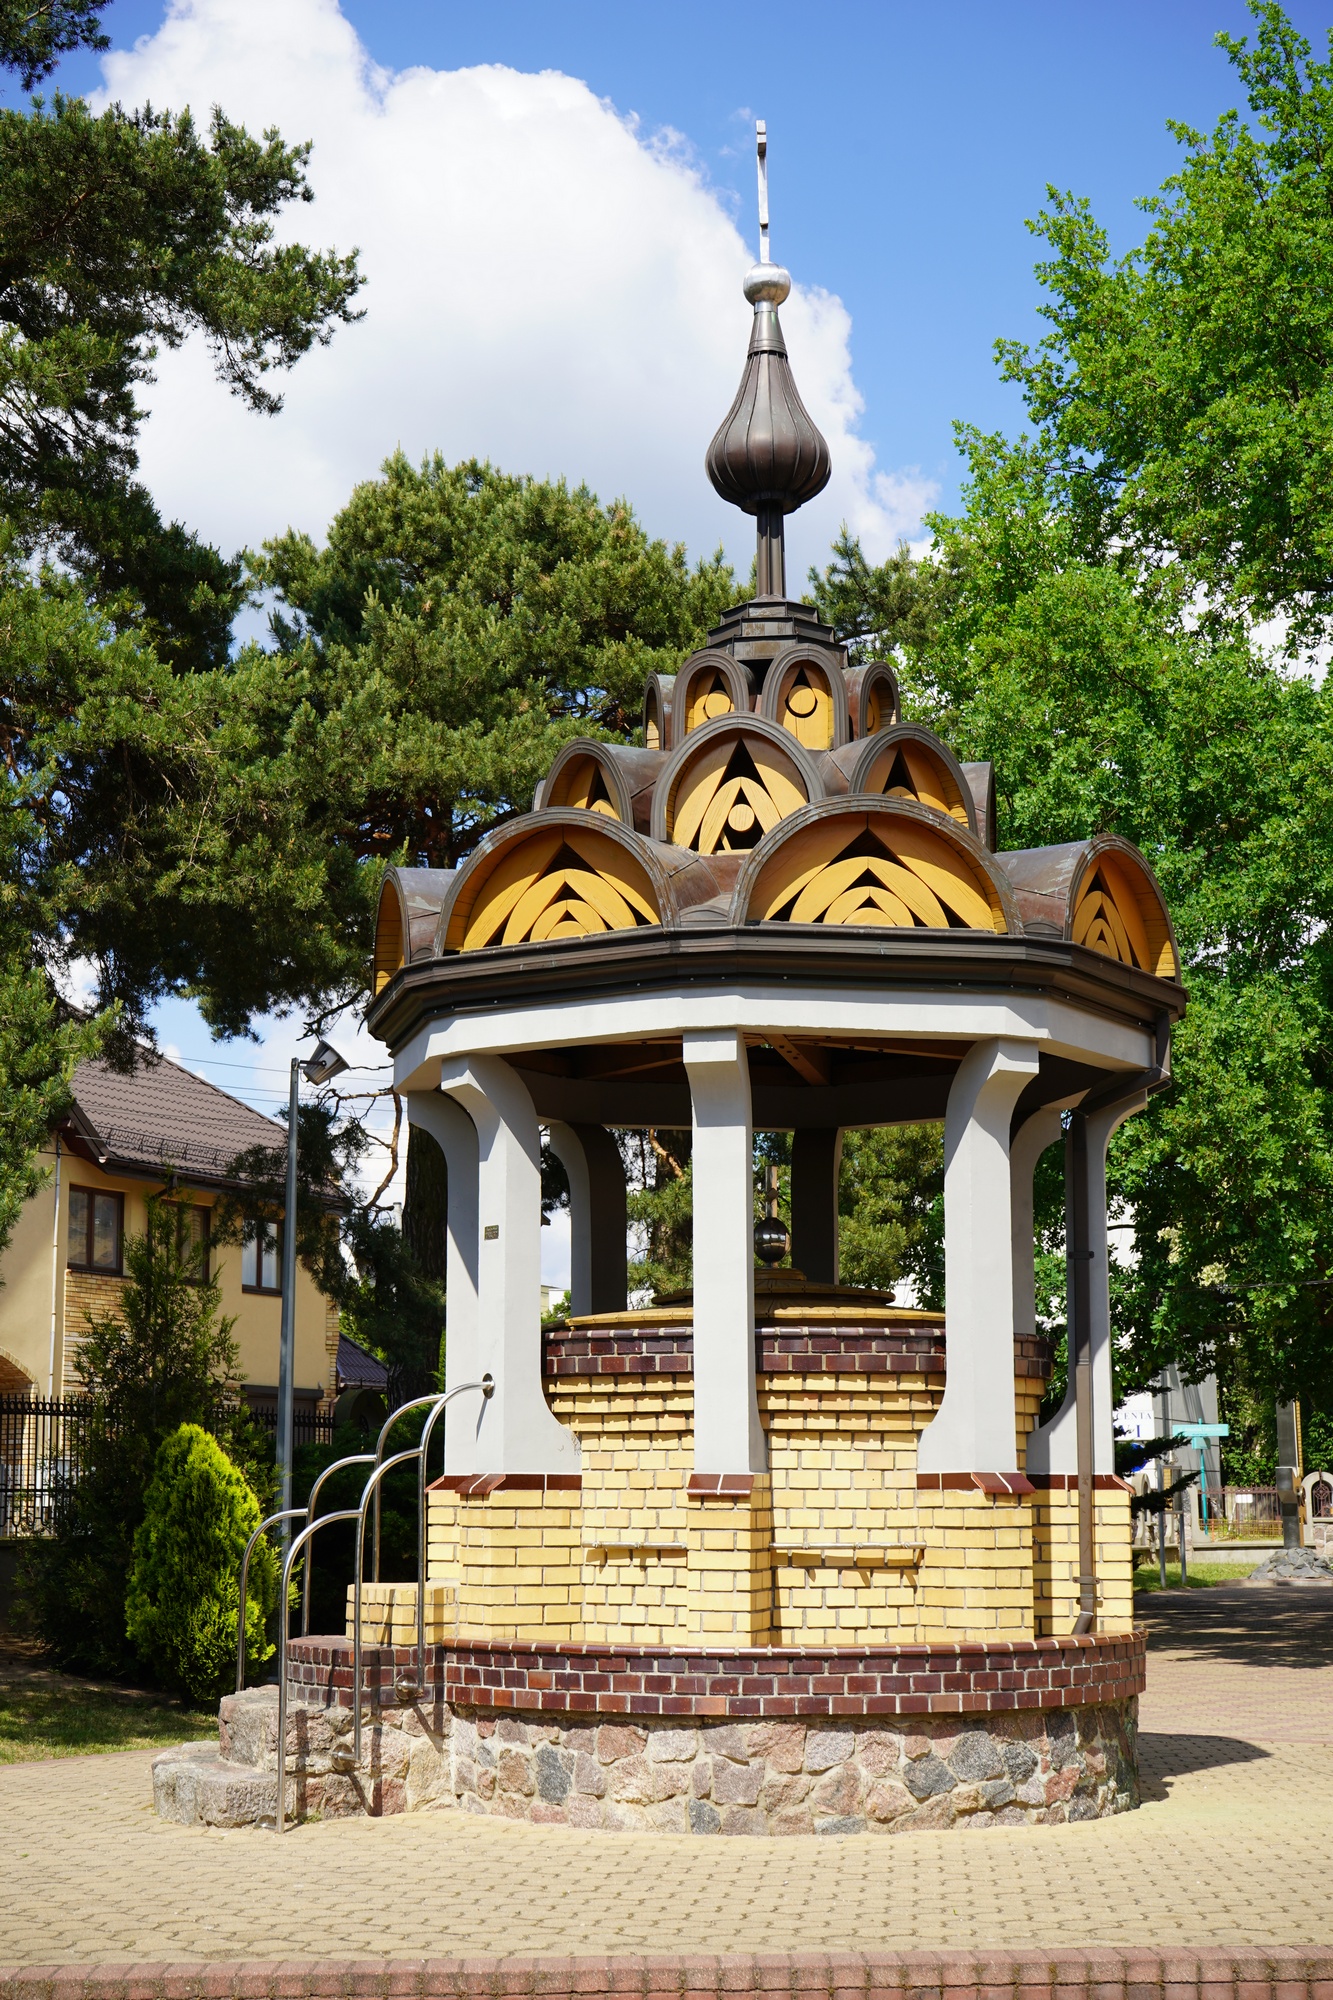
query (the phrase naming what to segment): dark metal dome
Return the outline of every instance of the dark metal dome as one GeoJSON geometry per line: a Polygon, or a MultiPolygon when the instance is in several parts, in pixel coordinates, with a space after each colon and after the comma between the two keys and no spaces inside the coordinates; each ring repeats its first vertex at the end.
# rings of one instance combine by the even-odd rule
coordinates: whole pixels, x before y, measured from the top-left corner
{"type": "Polygon", "coordinates": [[[712,484],[724,499],[756,516],[765,505],[777,506],[786,515],[819,493],[829,480],[831,465],[828,445],[803,405],[792,374],[779,321],[776,302],[763,296],[756,300],[755,317],[744,375],[731,408],[708,448],[706,467],[712,484]]]}

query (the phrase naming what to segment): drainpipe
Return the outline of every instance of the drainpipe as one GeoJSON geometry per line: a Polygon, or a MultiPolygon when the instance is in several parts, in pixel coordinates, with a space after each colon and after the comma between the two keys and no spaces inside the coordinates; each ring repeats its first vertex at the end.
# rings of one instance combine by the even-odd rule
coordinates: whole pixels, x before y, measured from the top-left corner
{"type": "Polygon", "coordinates": [[[59,1268],[62,1135],[57,1129],[56,1137],[54,1189],[50,1331],[49,1378],[48,1395],[53,1400],[55,1396],[55,1375],[59,1268]]]}
{"type": "Polygon", "coordinates": [[[1091,1633],[1096,1621],[1095,1490],[1095,1441],[1091,1341],[1091,1252],[1088,1239],[1087,1194],[1088,1157],[1087,1117],[1162,1088],[1169,1079],[1164,1068],[1169,1044],[1169,1017],[1163,1012],[1156,1021],[1155,1063],[1129,1078],[1119,1077],[1087,1095],[1070,1114],[1066,1155],[1066,1243],[1071,1269],[1068,1362],[1075,1381],[1079,1556],[1079,1610],[1074,1633],[1091,1633]]]}

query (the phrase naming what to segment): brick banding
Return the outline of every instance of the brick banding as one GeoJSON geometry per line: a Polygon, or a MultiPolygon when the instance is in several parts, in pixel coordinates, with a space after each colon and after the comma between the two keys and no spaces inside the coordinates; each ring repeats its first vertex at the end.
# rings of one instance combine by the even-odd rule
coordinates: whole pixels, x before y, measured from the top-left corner
{"type": "Polygon", "coordinates": [[[275,1958],[0,1966],[0,2000],[125,2000],[131,1995],[169,2000],[313,2000],[333,1994],[364,1996],[364,2000],[595,2000],[652,2000],[684,1994],[704,2000],[733,2000],[740,1994],[767,2000],[882,2000],[1051,2000],[1215,2000],[1326,2000],[1333,1989],[1333,1952],[1311,1947],[1178,1946],[1000,1947],[974,1949],[873,1950],[510,1955],[424,1958],[275,1958]]]}
{"type": "MultiPolygon", "coordinates": [[[[815,1373],[943,1375],[946,1365],[945,1332],[941,1326],[908,1321],[895,1325],[783,1321],[756,1325],[756,1367],[760,1374],[815,1373]]],[[[555,1327],[544,1334],[544,1371],[548,1378],[612,1375],[691,1375],[693,1366],[693,1334],[691,1325],[665,1321],[660,1324],[555,1327]]],[[[1014,1342],[1015,1375],[1046,1381],[1052,1372],[1052,1345],[1040,1336],[1021,1335],[1014,1342]]]]}
{"type": "MultiPolygon", "coordinates": [[[[720,1648],[471,1642],[427,1647],[425,1686],[453,1707],[651,1717],[723,1717],[741,1720],[819,1716],[882,1718],[918,1715],[979,1715],[1121,1704],[1142,1692],[1145,1682],[1145,1635],[1139,1632],[1121,1635],[1075,1635],[1026,1641],[857,1647],[720,1648]]],[[[293,1640],[289,1649],[291,1682],[300,1699],[351,1705],[352,1644],[339,1636],[293,1640]]],[[[363,1697],[392,1703],[398,1672],[416,1661],[412,1647],[363,1648],[363,1697]]]]}

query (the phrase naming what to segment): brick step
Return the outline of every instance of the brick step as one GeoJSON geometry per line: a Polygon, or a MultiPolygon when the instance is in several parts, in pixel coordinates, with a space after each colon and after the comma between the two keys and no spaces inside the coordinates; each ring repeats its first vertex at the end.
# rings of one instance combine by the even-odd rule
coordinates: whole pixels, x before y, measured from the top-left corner
{"type": "MultiPolygon", "coordinates": [[[[361,1633],[363,1646],[395,1645],[415,1646],[417,1638],[417,1584],[364,1582],[362,1586],[361,1633]]],[[[426,1586],[425,1639],[427,1644],[447,1644],[455,1635],[457,1627],[456,1587],[453,1582],[428,1581],[426,1586]]],[[[347,1639],[354,1638],[354,1585],[347,1586],[345,1628],[347,1639]]]]}

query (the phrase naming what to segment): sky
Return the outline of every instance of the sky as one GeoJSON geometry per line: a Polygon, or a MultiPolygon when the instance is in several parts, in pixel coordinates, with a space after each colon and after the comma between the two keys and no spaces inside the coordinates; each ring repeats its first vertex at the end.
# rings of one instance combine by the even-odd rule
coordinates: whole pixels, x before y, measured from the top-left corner
{"type": "MultiPolygon", "coordinates": [[[[312,192],[282,233],[362,253],[366,318],[302,361],[282,385],[287,405],[273,420],[248,414],[213,380],[208,355],[194,348],[162,357],[142,440],[142,472],[164,510],[232,551],[294,526],[321,540],[334,513],[391,451],[487,457],[508,470],[586,482],[605,499],[628,496],[649,530],[704,556],[718,545],[748,574],[752,526],[710,492],[701,458],[741,376],[749,315],[740,282],[756,251],[754,117],[768,121],[773,253],[796,281],[782,316],[797,382],[833,453],[830,488],[788,525],[789,577],[800,579],[846,521],[874,560],[923,535],[922,513],[958,504],[955,421],[1016,432],[1022,406],[994,369],[995,339],[1038,337],[1037,246],[1025,227],[1050,183],[1088,197],[1118,253],[1142,238],[1135,199],[1154,191],[1180,160],[1168,118],[1205,128],[1240,98],[1233,69],[1212,38],[1252,27],[1243,0],[1008,0],[1003,8],[970,0],[845,0],[837,9],[773,0],[761,10],[740,0],[486,0],[113,0],[105,15],[112,51],[69,58],[54,83],[92,98],[228,115],[312,143],[312,192]]],[[[158,1013],[163,1044],[264,1110],[281,1100],[300,1021],[259,1023],[260,1044],[213,1047],[194,1009],[174,1001],[158,1013]]],[[[1292,0],[1288,13],[1322,55],[1333,7],[1292,0]]],[[[349,1020],[338,1034],[358,1060],[381,1064],[384,1052],[349,1020]]],[[[548,1276],[559,1279],[567,1252],[548,1230],[548,1276]]]]}

